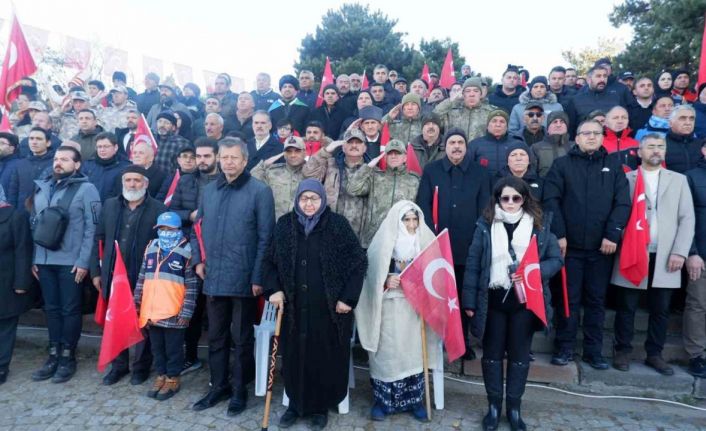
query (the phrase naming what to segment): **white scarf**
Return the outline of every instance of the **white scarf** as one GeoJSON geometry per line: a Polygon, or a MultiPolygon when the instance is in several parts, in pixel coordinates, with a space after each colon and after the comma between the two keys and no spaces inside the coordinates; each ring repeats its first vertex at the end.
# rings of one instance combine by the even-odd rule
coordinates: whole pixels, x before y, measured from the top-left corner
{"type": "Polygon", "coordinates": [[[408,263],[416,257],[420,250],[419,237],[419,227],[412,235],[408,232],[403,220],[407,212],[412,211],[416,211],[411,205],[403,207],[400,213],[398,224],[397,240],[394,247],[392,257],[396,261],[408,263]]]}
{"type": "Polygon", "coordinates": [[[522,210],[511,214],[506,212],[496,204],[494,220],[491,227],[491,242],[492,258],[489,287],[509,289],[512,285],[508,271],[508,267],[514,263],[520,263],[530,242],[533,228],[533,217],[522,210]],[[509,252],[508,239],[508,235],[503,223],[516,224],[519,220],[519,224],[513,232],[512,246],[518,261],[514,262],[509,252]]]}

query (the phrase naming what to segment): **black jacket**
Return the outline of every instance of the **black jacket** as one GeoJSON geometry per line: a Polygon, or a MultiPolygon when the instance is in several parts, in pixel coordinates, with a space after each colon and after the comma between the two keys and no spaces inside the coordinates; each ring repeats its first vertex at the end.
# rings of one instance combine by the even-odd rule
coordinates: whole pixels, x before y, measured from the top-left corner
{"type": "MultiPolygon", "coordinates": [[[[492,244],[490,226],[486,220],[482,218],[477,221],[474,237],[469,252],[465,270],[463,290],[463,309],[475,310],[475,314],[471,321],[471,330],[473,335],[482,339],[487,321],[488,293],[492,263],[492,244]]],[[[563,260],[557,239],[550,229],[546,219],[541,230],[533,228],[533,235],[537,235],[537,243],[541,275],[543,287],[543,295],[547,322],[551,325],[553,312],[551,304],[551,295],[549,287],[549,280],[562,268],[563,260]]],[[[544,326],[539,319],[533,319],[536,331],[544,326]]]]}
{"type": "Polygon", "coordinates": [[[325,136],[331,137],[332,139],[336,139],[339,135],[343,123],[347,116],[346,112],[341,107],[339,102],[337,102],[330,111],[324,104],[320,107],[313,110],[310,116],[309,121],[315,120],[321,122],[324,126],[325,136]]]}
{"type": "Polygon", "coordinates": [[[667,169],[680,173],[684,173],[689,170],[694,168],[702,158],[701,148],[703,143],[703,139],[698,139],[692,136],[677,135],[671,131],[666,135],[667,151],[665,161],[667,169]]]}
{"type": "Polygon", "coordinates": [[[19,207],[23,207],[26,199],[33,194],[34,186],[34,180],[46,177],[52,173],[53,153],[48,152],[41,156],[36,156],[32,155],[26,159],[22,159],[17,163],[10,179],[10,183],[9,190],[6,191],[8,201],[12,206],[19,207]]]}
{"type": "Polygon", "coordinates": [[[163,200],[165,196],[161,195],[160,192],[163,187],[163,183],[170,180],[171,176],[160,169],[157,165],[153,163],[147,170],[147,177],[149,181],[148,190],[148,194],[154,197],[159,200],[163,200]]]}
{"type": "Polygon", "coordinates": [[[0,211],[0,269],[0,320],[20,315],[30,308],[34,298],[34,292],[31,272],[33,244],[31,236],[28,216],[24,211],[9,207],[2,207],[0,211]],[[17,294],[14,290],[27,290],[25,294],[17,294]]]}
{"type": "Polygon", "coordinates": [[[287,103],[280,99],[271,105],[268,112],[269,112],[273,126],[279,123],[280,120],[287,119],[291,121],[293,126],[293,129],[298,131],[300,136],[305,136],[306,124],[311,111],[305,103],[296,98],[287,103]]]}
{"type": "Polygon", "coordinates": [[[509,145],[523,141],[522,139],[514,135],[506,134],[498,138],[486,132],[484,136],[474,139],[468,143],[468,152],[467,157],[482,166],[486,167],[491,175],[496,175],[503,167],[507,165],[507,152],[509,145]]]}
{"type": "Polygon", "coordinates": [[[140,112],[146,116],[149,112],[153,105],[160,103],[160,94],[159,90],[155,88],[155,89],[150,91],[146,91],[136,96],[136,100],[137,108],[140,112]]]}
{"type": "Polygon", "coordinates": [[[696,225],[694,243],[690,254],[697,254],[703,258],[706,258],[706,160],[702,159],[698,163],[696,167],[690,170],[685,173],[691,192],[694,203],[694,207],[696,220],[696,225]]]}
{"type": "Polygon", "coordinates": [[[227,131],[236,131],[241,133],[245,136],[247,140],[254,138],[254,131],[252,125],[252,116],[247,118],[242,124],[236,115],[232,120],[226,121],[226,125],[224,129],[224,133],[227,133],[227,131]]]}
{"type": "Polygon", "coordinates": [[[103,203],[109,198],[117,196],[121,194],[122,186],[121,179],[123,170],[131,164],[119,151],[114,157],[107,161],[102,160],[99,158],[87,161],[82,165],[81,170],[88,178],[89,182],[93,183],[98,190],[103,203]]]}
{"type": "MultiPolygon", "coordinates": [[[[199,183],[204,176],[198,169],[195,173],[183,174],[180,178],[173,196],[169,209],[180,216],[185,234],[190,232],[190,227],[192,223],[190,216],[193,211],[197,210],[200,202],[201,189],[199,183]]],[[[209,177],[206,184],[218,178],[217,174],[209,177]]]]}
{"type": "Polygon", "coordinates": [[[566,85],[562,87],[562,91],[558,93],[551,92],[556,96],[558,102],[564,107],[568,104],[569,100],[576,94],[576,90],[566,85]]]}
{"type": "Polygon", "coordinates": [[[488,100],[490,104],[498,107],[502,109],[508,113],[508,116],[511,113],[514,106],[519,103],[519,96],[523,93],[524,89],[520,86],[516,86],[514,94],[509,96],[502,91],[502,85],[495,85],[495,90],[488,96],[488,100]]]}
{"type": "MultiPolygon", "coordinates": [[[[544,179],[539,176],[535,170],[534,166],[530,165],[528,170],[522,178],[528,186],[532,197],[536,199],[541,206],[543,199],[544,179]]],[[[513,175],[506,165],[494,178],[494,183],[505,177],[513,175]]]]}
{"type": "MultiPolygon", "coordinates": [[[[283,146],[273,135],[270,135],[268,140],[258,151],[256,148],[255,138],[250,139],[247,143],[248,151],[248,162],[246,168],[248,172],[260,162],[283,152],[284,151],[283,146]]],[[[281,157],[277,162],[282,162],[284,161],[281,157]]]]}
{"type": "Polygon", "coordinates": [[[572,139],[575,137],[576,129],[581,122],[586,119],[591,112],[595,110],[600,110],[606,112],[616,105],[620,105],[627,109],[630,105],[630,101],[626,97],[622,88],[628,89],[622,84],[618,83],[615,86],[607,85],[604,90],[599,92],[591,89],[587,86],[576,93],[569,101],[566,105],[566,111],[569,118],[569,126],[572,139]]]}
{"type": "MultiPolygon", "coordinates": [[[[120,239],[119,232],[123,210],[127,204],[122,195],[105,201],[96,229],[90,262],[90,270],[91,278],[101,276],[101,293],[105,299],[109,297],[113,271],[115,263],[115,241],[120,239]],[[103,261],[99,262],[99,240],[103,247],[103,261]]],[[[144,207],[137,222],[137,228],[134,235],[130,240],[132,247],[132,260],[124,262],[132,288],[134,289],[141,265],[145,249],[149,242],[158,236],[154,226],[158,216],[167,210],[163,203],[147,195],[143,203],[144,207]]]]}
{"type": "Polygon", "coordinates": [[[428,226],[434,231],[433,210],[433,199],[436,187],[438,187],[438,229],[434,232],[438,233],[447,227],[449,231],[454,263],[458,265],[465,265],[469,246],[473,237],[476,221],[488,203],[491,193],[491,176],[487,170],[466,156],[458,166],[454,166],[447,157],[427,164],[424,169],[417,196],[416,201],[423,212],[428,226]]]}
{"type": "Polygon", "coordinates": [[[653,103],[651,103],[648,107],[644,108],[636,102],[628,107],[629,121],[629,128],[636,131],[641,129],[646,126],[649,120],[652,115],[653,103]]]}
{"type": "Polygon", "coordinates": [[[619,158],[613,154],[609,155],[603,146],[591,155],[581,151],[576,144],[566,155],[555,160],[545,179],[544,188],[544,209],[553,213],[552,232],[559,238],[567,238],[569,248],[598,251],[604,238],[615,243],[619,242],[631,211],[631,200],[628,183],[619,158]]]}
{"type": "MultiPolygon", "coordinates": [[[[306,264],[306,270],[320,272],[324,286],[317,286],[325,290],[326,302],[329,315],[337,329],[341,343],[347,343],[351,335],[352,314],[340,314],[335,311],[337,300],[355,308],[357,304],[367,268],[367,261],[365,253],[346,218],[326,208],[313,232],[308,237],[312,240],[319,240],[320,258],[306,264]]],[[[297,313],[295,306],[297,296],[302,291],[295,281],[295,273],[299,264],[296,260],[298,248],[302,246],[303,229],[294,212],[290,212],[280,217],[274,228],[273,238],[267,250],[263,263],[264,287],[267,295],[280,291],[285,292],[285,316],[291,323],[288,327],[293,329],[297,313]]],[[[316,290],[315,286],[308,290],[316,290]]]]}
{"type": "MultiPolygon", "coordinates": [[[[28,137],[24,137],[26,138],[21,139],[18,148],[20,158],[29,158],[32,154],[29,145],[28,137]]],[[[48,152],[52,154],[52,158],[56,150],[61,146],[62,142],[60,138],[51,131],[49,131],[51,144],[49,148],[48,147],[48,152]]]]}

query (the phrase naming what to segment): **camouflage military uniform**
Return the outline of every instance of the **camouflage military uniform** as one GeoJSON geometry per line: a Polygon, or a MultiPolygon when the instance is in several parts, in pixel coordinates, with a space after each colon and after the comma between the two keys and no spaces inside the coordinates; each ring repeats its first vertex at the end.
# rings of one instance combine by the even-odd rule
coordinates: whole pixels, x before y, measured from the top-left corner
{"type": "Polygon", "coordinates": [[[438,114],[442,121],[445,131],[452,127],[458,127],[466,133],[468,143],[475,138],[484,136],[486,132],[488,121],[488,115],[494,110],[499,109],[483,100],[479,106],[473,108],[469,108],[464,105],[462,100],[449,101],[448,99],[443,101],[435,108],[434,113],[438,114]]]}
{"type": "Polygon", "coordinates": [[[299,183],[303,178],[302,170],[303,166],[293,167],[285,163],[275,163],[268,167],[265,166],[265,162],[261,161],[249,172],[252,176],[266,183],[272,189],[275,203],[275,213],[276,219],[292,210],[296,192],[299,183]]]}
{"type": "Polygon", "coordinates": [[[391,139],[397,139],[406,144],[410,143],[414,138],[422,133],[422,123],[420,115],[413,119],[402,119],[392,120],[387,117],[383,118],[383,123],[387,122],[389,129],[391,139]]]}
{"type": "Polygon", "coordinates": [[[78,134],[79,130],[78,122],[76,114],[73,111],[63,112],[58,108],[49,113],[53,123],[53,130],[58,133],[59,138],[63,141],[69,140],[74,136],[78,134]]]}
{"type": "Polygon", "coordinates": [[[404,166],[399,168],[383,171],[378,168],[371,168],[366,164],[351,176],[346,186],[348,193],[357,196],[368,196],[368,207],[365,214],[363,235],[360,243],[364,248],[368,247],[373,237],[392,206],[400,200],[415,200],[419,186],[420,178],[416,173],[408,172],[404,166]]]}
{"type": "Polygon", "coordinates": [[[350,167],[344,160],[344,154],[340,152],[334,156],[322,148],[306,162],[303,171],[304,178],[315,178],[323,183],[326,191],[328,205],[333,211],[346,217],[360,241],[362,237],[363,227],[363,219],[368,201],[367,197],[354,196],[347,192],[346,187],[349,178],[363,166],[363,162],[350,167]]]}
{"type": "Polygon", "coordinates": [[[127,128],[127,118],[128,110],[132,109],[136,109],[135,104],[129,101],[126,104],[119,108],[114,106],[98,110],[98,120],[105,130],[114,133],[116,128],[127,128]]]}

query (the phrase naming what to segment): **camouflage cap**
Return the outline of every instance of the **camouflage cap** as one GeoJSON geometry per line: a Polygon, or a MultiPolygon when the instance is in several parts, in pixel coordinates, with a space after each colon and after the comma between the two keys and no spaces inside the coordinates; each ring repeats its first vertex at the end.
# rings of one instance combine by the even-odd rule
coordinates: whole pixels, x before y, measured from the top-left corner
{"type": "Polygon", "coordinates": [[[345,133],[344,137],[344,141],[348,142],[353,139],[358,139],[363,142],[365,143],[366,141],[365,135],[363,133],[360,129],[354,128],[345,133]]]}
{"type": "Polygon", "coordinates": [[[301,150],[305,150],[305,145],[303,139],[299,137],[294,136],[290,136],[288,140],[284,143],[284,148],[285,152],[288,148],[293,148],[301,150]]]}
{"type": "Polygon", "coordinates": [[[72,101],[73,100],[78,100],[89,101],[90,99],[86,92],[84,91],[76,91],[71,94],[72,101]]]}
{"type": "Polygon", "coordinates": [[[48,110],[46,106],[43,102],[39,101],[33,101],[29,103],[28,108],[30,110],[35,110],[44,112],[48,110]]]}
{"type": "Polygon", "coordinates": [[[110,93],[116,92],[120,92],[126,94],[128,94],[128,91],[126,87],[124,86],[116,86],[110,90],[110,93]]]}
{"type": "Polygon", "coordinates": [[[406,154],[407,152],[406,147],[402,141],[396,139],[392,139],[386,144],[385,149],[385,154],[389,154],[390,152],[395,151],[399,152],[401,154],[406,154]]]}

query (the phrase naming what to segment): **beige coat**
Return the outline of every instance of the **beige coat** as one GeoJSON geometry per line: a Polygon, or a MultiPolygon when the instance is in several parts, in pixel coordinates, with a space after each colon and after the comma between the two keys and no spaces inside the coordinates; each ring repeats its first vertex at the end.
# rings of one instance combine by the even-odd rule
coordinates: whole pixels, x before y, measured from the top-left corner
{"type": "MultiPolygon", "coordinates": [[[[675,254],[687,258],[694,237],[695,227],[695,215],[691,193],[685,176],[669,170],[661,169],[659,180],[657,205],[658,233],[657,248],[653,287],[666,288],[679,288],[681,284],[681,271],[668,272],[667,267],[670,254],[675,254]]],[[[619,250],[616,254],[612,277],[612,283],[622,287],[647,289],[647,276],[642,282],[638,288],[621,275],[619,269],[619,258],[620,254],[619,250]]],[[[631,197],[634,192],[637,171],[631,171],[625,175],[630,183],[631,197]]],[[[646,196],[647,204],[647,217],[649,221],[651,211],[655,207],[655,203],[649,201],[649,196],[646,196]]]]}

